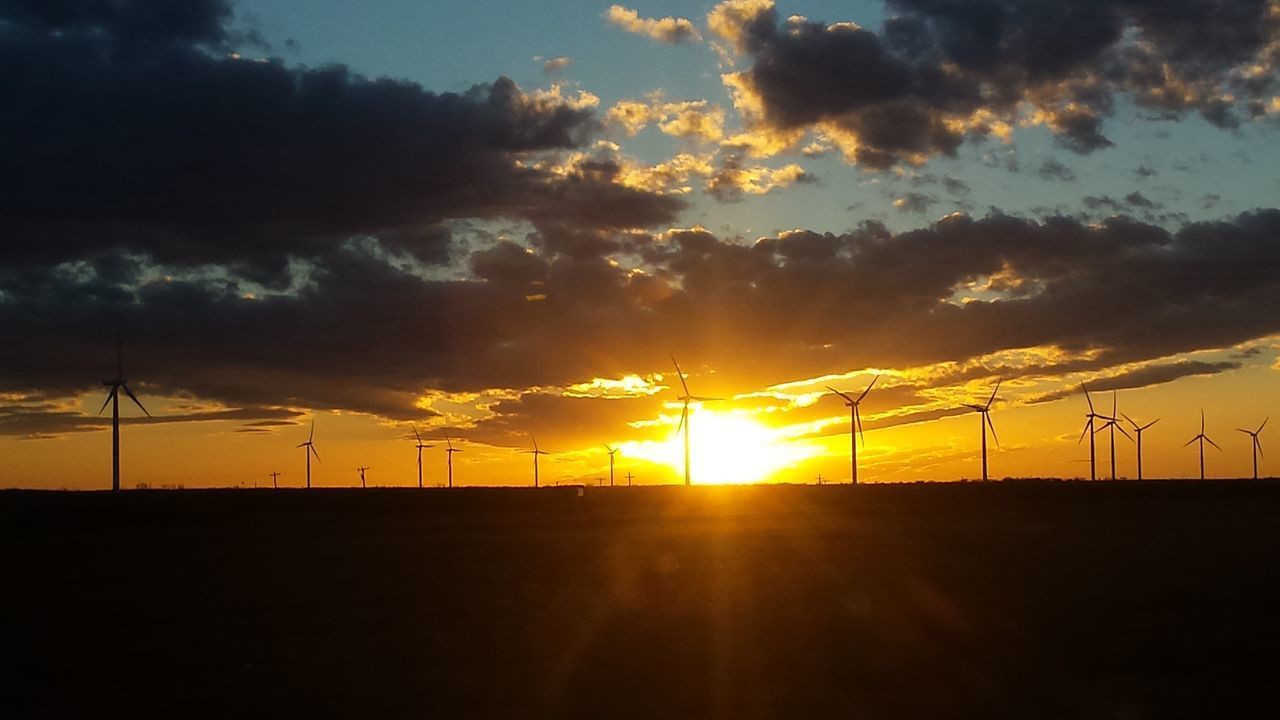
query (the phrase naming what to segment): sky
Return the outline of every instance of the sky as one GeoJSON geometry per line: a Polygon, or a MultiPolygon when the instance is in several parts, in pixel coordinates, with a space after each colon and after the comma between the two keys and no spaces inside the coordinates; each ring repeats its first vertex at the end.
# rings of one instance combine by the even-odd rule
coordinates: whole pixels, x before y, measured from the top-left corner
{"type": "MultiPolygon", "coordinates": [[[[608,446],[616,449],[616,481],[652,484],[683,481],[679,361],[692,395],[723,398],[691,406],[689,422],[695,483],[850,481],[850,415],[834,389],[861,394],[860,481],[970,480],[981,475],[980,417],[964,405],[993,400],[992,477],[1087,477],[1084,382],[1100,412],[1158,422],[1142,438],[1146,477],[1193,477],[1203,409],[1208,475],[1234,478],[1252,473],[1250,436],[1280,400],[1280,142],[1280,0],[1104,0],[607,2],[198,0],[162,5],[134,0],[0,0],[0,343],[0,487],[98,489],[110,486],[110,411],[100,414],[121,338],[125,377],[151,417],[122,397],[122,485],[206,487],[304,484],[303,442],[315,426],[315,486],[359,485],[359,465],[372,485],[416,485],[416,430],[432,447],[422,452],[425,485],[445,482],[445,434],[454,442],[456,485],[531,485],[535,435],[543,484],[608,482],[608,446]]],[[[1135,476],[1135,446],[1117,435],[1117,476],[1135,476]]],[[[1110,432],[1097,435],[1098,476],[1110,476],[1110,432]]]]}

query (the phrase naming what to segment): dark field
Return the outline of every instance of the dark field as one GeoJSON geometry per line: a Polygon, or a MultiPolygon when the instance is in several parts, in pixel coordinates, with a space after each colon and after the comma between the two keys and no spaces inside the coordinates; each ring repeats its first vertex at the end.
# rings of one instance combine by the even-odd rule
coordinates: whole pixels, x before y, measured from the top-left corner
{"type": "Polygon", "coordinates": [[[1178,482],[826,487],[588,489],[580,500],[574,490],[158,491],[106,494],[1,493],[0,706],[5,718],[135,714],[240,716],[685,718],[1209,717],[1248,716],[1276,718],[1280,643],[1280,484],[1178,482]]]}

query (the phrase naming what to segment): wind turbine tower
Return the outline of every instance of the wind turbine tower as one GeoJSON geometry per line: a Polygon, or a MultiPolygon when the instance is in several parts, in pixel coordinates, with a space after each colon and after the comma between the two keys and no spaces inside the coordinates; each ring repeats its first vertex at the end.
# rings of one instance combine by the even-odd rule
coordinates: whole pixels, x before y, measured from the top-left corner
{"type": "Polygon", "coordinates": [[[273,480],[273,489],[278,489],[278,478],[282,475],[278,472],[274,471],[269,474],[273,480]]]}
{"type": "Polygon", "coordinates": [[[685,377],[676,361],[672,355],[672,361],[683,389],[683,394],[677,398],[682,404],[682,410],[680,423],[676,432],[683,430],[685,485],[691,486],[690,444],[689,407],[692,402],[704,402],[719,401],[723,398],[701,397],[693,396],[688,387],[685,377]]]}
{"type": "Polygon", "coordinates": [[[605,444],[604,446],[609,456],[609,464],[610,468],[609,481],[609,486],[614,488],[615,484],[614,470],[615,462],[615,456],[619,449],[610,447],[609,445],[605,444]]]}
{"type": "Polygon", "coordinates": [[[994,426],[990,417],[990,410],[996,398],[1002,380],[998,378],[994,391],[985,405],[967,404],[963,406],[974,410],[980,414],[982,461],[982,478],[984,482],[988,481],[987,438],[987,430],[989,426],[993,438],[999,448],[999,443],[994,426]]]}
{"type": "Polygon", "coordinates": [[[531,434],[531,438],[533,445],[533,449],[525,452],[533,455],[534,487],[536,488],[540,487],[539,474],[539,456],[551,454],[540,450],[536,441],[536,437],[531,434]]]}
{"type": "Polygon", "coordinates": [[[1201,426],[1200,433],[1187,442],[1184,446],[1185,447],[1198,442],[1199,446],[1199,456],[1200,478],[1202,482],[1205,478],[1204,445],[1205,441],[1221,451],[1220,447],[1206,435],[1204,413],[1202,409],[1201,414],[1201,426]]]}
{"type": "Polygon", "coordinates": [[[860,417],[860,404],[868,394],[878,379],[878,374],[856,400],[847,394],[828,386],[828,390],[842,398],[850,409],[851,427],[850,439],[851,443],[851,484],[858,485],[857,440],[860,436],[865,449],[865,438],[860,417]]]}
{"type": "Polygon", "coordinates": [[[1113,389],[1113,414],[1109,417],[1102,417],[1107,421],[1102,427],[1097,429],[1096,432],[1101,432],[1110,428],[1110,446],[1111,480],[1114,481],[1117,479],[1116,468],[1116,448],[1115,433],[1117,429],[1127,438],[1133,441],[1119,424],[1117,417],[1118,410],[1115,391],[1113,389]]]}
{"type": "Polygon", "coordinates": [[[1128,416],[1121,414],[1132,426],[1135,432],[1136,437],[1137,457],[1137,480],[1143,480],[1143,464],[1142,441],[1142,433],[1160,421],[1158,418],[1145,425],[1140,425],[1128,416]]]}
{"type": "Polygon", "coordinates": [[[314,446],[314,419],[312,419],[308,440],[295,446],[299,448],[305,448],[304,453],[306,457],[306,488],[311,489],[311,458],[313,454],[318,463],[320,460],[319,456],[314,446]]]}
{"type": "Polygon", "coordinates": [[[120,435],[119,412],[119,394],[121,390],[149,417],[151,416],[128,386],[123,374],[122,361],[122,344],[117,335],[117,370],[115,379],[105,380],[101,384],[110,388],[107,398],[99,412],[100,415],[110,403],[112,410],[112,491],[117,493],[120,489],[120,458],[119,441],[120,435]]]}
{"type": "Polygon", "coordinates": [[[356,469],[359,473],[361,482],[361,488],[367,488],[366,471],[372,468],[365,466],[361,466],[356,469]]]}
{"type": "Polygon", "coordinates": [[[452,457],[454,453],[462,452],[462,449],[454,448],[452,445],[451,440],[447,432],[444,433],[447,445],[446,451],[447,463],[447,487],[453,489],[453,472],[452,457]]]}
{"type": "Polygon", "coordinates": [[[435,446],[424,443],[415,425],[414,430],[416,439],[417,459],[418,485],[419,489],[423,488],[423,474],[422,451],[435,446]]]}
{"type": "Polygon", "coordinates": [[[1251,436],[1253,477],[1254,481],[1258,479],[1258,458],[1263,455],[1259,437],[1270,418],[1266,418],[1256,431],[1251,431],[1240,428],[1236,428],[1241,432],[1251,436]]]}

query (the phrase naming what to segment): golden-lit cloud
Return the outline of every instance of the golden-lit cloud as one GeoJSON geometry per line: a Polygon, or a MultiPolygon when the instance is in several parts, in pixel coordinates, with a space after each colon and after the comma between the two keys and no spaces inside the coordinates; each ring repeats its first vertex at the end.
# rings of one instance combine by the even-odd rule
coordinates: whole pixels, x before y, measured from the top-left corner
{"type": "Polygon", "coordinates": [[[618,101],[606,114],[606,121],[622,128],[630,136],[634,136],[651,124],[656,125],[663,133],[674,137],[687,138],[709,143],[718,141],[724,136],[725,110],[704,100],[694,101],[666,102],[660,94],[655,94],[646,101],[628,100],[618,101]]]}
{"type": "Polygon", "coordinates": [[[689,19],[674,17],[652,18],[641,17],[637,11],[615,4],[610,7],[604,16],[609,22],[631,33],[646,36],[657,41],[670,44],[701,40],[701,35],[689,19]]]}

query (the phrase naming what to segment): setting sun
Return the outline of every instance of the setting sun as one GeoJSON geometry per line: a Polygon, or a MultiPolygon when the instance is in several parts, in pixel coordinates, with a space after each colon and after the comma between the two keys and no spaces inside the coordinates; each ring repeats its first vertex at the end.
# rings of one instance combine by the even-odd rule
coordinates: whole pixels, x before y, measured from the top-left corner
{"type": "MultiPolygon", "coordinates": [[[[756,483],[774,479],[776,474],[818,454],[819,450],[804,444],[787,440],[779,430],[771,428],[744,414],[720,412],[696,407],[690,412],[691,469],[694,485],[756,483]]],[[[628,456],[668,466],[680,477],[684,473],[683,432],[678,430],[679,415],[670,418],[672,433],[663,441],[629,443],[623,446],[624,453],[628,456]]]]}

